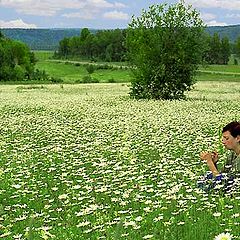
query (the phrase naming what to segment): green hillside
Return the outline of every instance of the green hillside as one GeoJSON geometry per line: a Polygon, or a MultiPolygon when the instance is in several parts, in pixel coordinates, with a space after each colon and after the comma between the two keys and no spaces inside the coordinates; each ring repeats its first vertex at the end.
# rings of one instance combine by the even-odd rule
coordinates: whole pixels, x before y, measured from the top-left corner
{"type": "Polygon", "coordinates": [[[211,35],[213,35],[216,31],[219,34],[220,38],[227,36],[229,38],[230,42],[234,42],[240,35],[240,25],[232,25],[230,26],[213,26],[207,27],[206,31],[211,35]]]}
{"type": "MultiPolygon", "coordinates": [[[[75,36],[80,34],[81,30],[82,29],[79,28],[75,29],[1,29],[1,31],[5,36],[15,40],[17,40],[21,41],[25,43],[33,50],[55,50],[58,48],[58,44],[60,40],[61,40],[65,37],[70,37],[75,36]]],[[[90,30],[91,32],[95,32],[97,30],[90,30]]]]}
{"type": "MultiPolygon", "coordinates": [[[[59,41],[66,37],[78,36],[81,32],[81,28],[69,28],[67,29],[1,29],[2,33],[6,36],[12,39],[19,40],[27,44],[33,50],[57,50],[59,41]]],[[[219,33],[220,37],[227,36],[231,42],[234,42],[240,34],[240,25],[235,25],[231,26],[217,26],[207,27],[206,31],[212,36],[215,32],[219,33]]],[[[89,29],[93,33],[99,30],[94,29],[89,29]]]]}

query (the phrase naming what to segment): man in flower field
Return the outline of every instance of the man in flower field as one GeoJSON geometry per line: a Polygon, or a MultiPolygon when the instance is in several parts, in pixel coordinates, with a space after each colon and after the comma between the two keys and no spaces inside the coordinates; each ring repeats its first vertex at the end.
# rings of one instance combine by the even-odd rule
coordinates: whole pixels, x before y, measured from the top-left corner
{"type": "Polygon", "coordinates": [[[223,191],[227,193],[231,192],[237,182],[236,179],[240,177],[240,122],[235,121],[228,124],[223,128],[222,133],[222,143],[226,149],[231,150],[231,153],[228,155],[227,160],[222,171],[219,171],[217,166],[218,158],[218,152],[202,152],[200,155],[201,160],[204,160],[209,168],[210,172],[206,176],[199,180],[198,185],[201,188],[208,191],[211,189],[217,189],[223,187],[223,191]]]}

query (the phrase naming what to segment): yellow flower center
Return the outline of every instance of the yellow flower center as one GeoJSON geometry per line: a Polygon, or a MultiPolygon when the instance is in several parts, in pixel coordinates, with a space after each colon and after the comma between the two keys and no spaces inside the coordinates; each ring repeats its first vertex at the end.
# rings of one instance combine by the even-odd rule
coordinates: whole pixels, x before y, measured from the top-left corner
{"type": "Polygon", "coordinates": [[[223,240],[229,240],[229,238],[225,236],[224,236],[220,239],[223,240]]]}

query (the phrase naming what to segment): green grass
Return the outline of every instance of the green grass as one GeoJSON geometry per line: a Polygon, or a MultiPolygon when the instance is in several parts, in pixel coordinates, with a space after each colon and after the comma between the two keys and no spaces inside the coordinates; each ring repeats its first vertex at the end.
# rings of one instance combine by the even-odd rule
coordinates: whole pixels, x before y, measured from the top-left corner
{"type": "Polygon", "coordinates": [[[239,194],[235,193],[234,197],[222,196],[217,193],[208,194],[197,188],[196,181],[207,171],[207,166],[199,161],[199,152],[203,150],[219,150],[221,164],[226,157],[219,143],[218,133],[225,124],[239,118],[240,84],[233,82],[204,82],[196,83],[194,90],[188,93],[187,101],[176,101],[134,100],[129,98],[129,84],[86,84],[36,85],[29,86],[17,85],[2,85],[0,97],[0,129],[1,133],[0,156],[0,238],[9,240],[16,239],[35,239],[79,240],[92,239],[140,240],[145,239],[160,240],[213,240],[215,236],[223,232],[228,232],[234,236],[234,240],[239,240],[240,210],[239,194]]]}
{"type": "MultiPolygon", "coordinates": [[[[73,62],[65,60],[51,60],[52,53],[47,51],[46,52],[36,51],[36,57],[39,61],[37,62],[36,67],[40,70],[45,70],[49,76],[63,79],[64,83],[73,83],[78,82],[82,80],[84,76],[88,75],[86,68],[85,69],[86,64],[94,64],[83,61],[84,62],[73,61],[73,62]]],[[[121,69],[122,64],[110,63],[94,63],[96,65],[105,65],[114,66],[114,69],[103,69],[95,70],[93,74],[91,74],[92,78],[97,79],[100,83],[109,82],[129,82],[131,78],[130,75],[130,70],[121,69]]]]}
{"type": "MultiPolygon", "coordinates": [[[[37,63],[36,67],[41,70],[45,70],[49,76],[52,76],[60,78],[64,80],[64,83],[73,83],[79,80],[81,81],[84,76],[88,75],[88,73],[84,65],[77,66],[73,64],[66,62],[56,62],[42,61],[37,63]]],[[[93,74],[91,74],[92,78],[94,78],[98,79],[102,83],[111,81],[118,82],[129,82],[130,80],[130,70],[116,69],[109,69],[105,70],[101,69],[99,70],[95,70],[93,74]]]]}
{"type": "Polygon", "coordinates": [[[197,80],[202,81],[220,81],[235,82],[239,82],[240,80],[240,65],[234,65],[233,62],[234,57],[232,55],[231,57],[228,65],[208,65],[204,67],[201,66],[199,69],[198,75],[197,76],[197,80]]]}
{"type": "Polygon", "coordinates": [[[214,81],[239,82],[240,80],[240,66],[238,65],[209,65],[205,67],[200,67],[197,75],[196,78],[199,81],[214,81]]]}
{"type": "MultiPolygon", "coordinates": [[[[64,83],[73,83],[78,82],[82,80],[84,76],[88,75],[87,70],[86,72],[85,64],[104,65],[112,65],[115,67],[112,69],[107,69],[105,70],[101,69],[97,70],[92,74],[92,78],[98,79],[97,80],[102,83],[111,82],[131,82],[131,71],[127,69],[121,68],[121,66],[125,67],[128,64],[120,63],[106,63],[102,62],[92,63],[85,60],[76,59],[71,61],[59,60],[59,61],[51,59],[53,52],[49,51],[36,51],[35,54],[38,60],[36,67],[41,70],[45,70],[49,76],[63,79],[64,83]]],[[[199,81],[215,81],[240,82],[240,65],[209,65],[205,67],[200,67],[196,79],[199,81]]]]}
{"type": "Polygon", "coordinates": [[[240,65],[208,65],[208,66],[204,68],[200,68],[200,70],[204,70],[209,71],[218,72],[231,73],[235,73],[240,74],[240,65]]]}
{"type": "Polygon", "coordinates": [[[41,61],[36,64],[36,68],[37,68],[40,70],[45,70],[48,75],[52,77],[55,77],[63,79],[65,83],[72,82],[77,81],[75,80],[81,79],[81,77],[87,74],[87,72],[84,67],[76,67],[75,65],[71,64],[67,64],[59,62],[60,63],[54,62],[45,61],[41,61]]]}
{"type": "Polygon", "coordinates": [[[208,81],[225,82],[240,82],[240,74],[228,74],[226,71],[226,74],[222,73],[210,72],[198,72],[197,77],[196,75],[196,80],[199,81],[208,81]]]}
{"type": "Polygon", "coordinates": [[[43,51],[34,51],[34,54],[36,58],[38,61],[42,61],[49,60],[51,57],[52,59],[52,57],[54,53],[53,51],[45,51],[41,50],[43,51]]]}

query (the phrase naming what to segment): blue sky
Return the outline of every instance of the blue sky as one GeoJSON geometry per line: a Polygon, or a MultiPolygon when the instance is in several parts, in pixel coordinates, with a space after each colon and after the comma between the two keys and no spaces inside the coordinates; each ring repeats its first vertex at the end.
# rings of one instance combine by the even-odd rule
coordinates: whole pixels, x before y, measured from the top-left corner
{"type": "MultiPolygon", "coordinates": [[[[160,4],[165,3],[172,4],[177,2],[177,0],[167,0],[163,1],[159,0],[139,0],[135,1],[131,0],[65,0],[0,0],[0,28],[9,28],[13,27],[26,28],[84,28],[84,27],[97,29],[122,28],[126,28],[131,19],[131,15],[140,16],[142,9],[148,9],[149,6],[153,4],[160,4]]],[[[208,26],[220,26],[240,24],[240,0],[185,0],[185,3],[190,4],[201,13],[201,17],[208,26]]]]}

